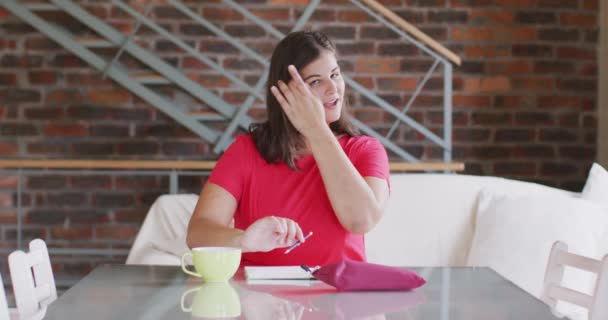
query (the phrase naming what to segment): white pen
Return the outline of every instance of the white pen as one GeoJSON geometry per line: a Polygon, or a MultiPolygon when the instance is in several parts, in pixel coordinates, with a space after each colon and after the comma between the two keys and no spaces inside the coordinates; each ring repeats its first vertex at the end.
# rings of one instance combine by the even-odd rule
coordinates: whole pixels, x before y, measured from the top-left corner
{"type": "MultiPolygon", "coordinates": [[[[287,249],[286,250],[284,253],[285,254],[287,254],[297,247],[302,244],[302,242],[298,240],[295,243],[287,249]]],[[[313,233],[312,231],[304,237],[304,241],[305,240],[310,237],[313,233]]]]}

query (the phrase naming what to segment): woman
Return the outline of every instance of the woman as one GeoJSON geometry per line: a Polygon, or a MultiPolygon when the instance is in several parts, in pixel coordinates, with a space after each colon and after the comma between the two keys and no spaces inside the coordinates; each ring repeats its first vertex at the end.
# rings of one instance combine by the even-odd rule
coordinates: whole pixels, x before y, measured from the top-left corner
{"type": "Polygon", "coordinates": [[[336,58],[335,47],[325,35],[319,32],[294,32],[280,41],[272,54],[267,89],[267,122],[251,126],[249,134],[239,136],[220,158],[203,189],[189,224],[187,242],[190,247],[209,246],[233,246],[242,248],[243,252],[241,265],[324,265],[346,259],[365,261],[364,234],[373,228],[380,219],[389,193],[389,174],[387,153],[376,139],[359,135],[346,118],[344,84],[336,58]],[[305,243],[286,255],[284,250],[297,240],[305,243]],[[312,236],[305,240],[304,235],[311,232],[312,236]],[[234,228],[229,226],[234,218],[234,228]]]}

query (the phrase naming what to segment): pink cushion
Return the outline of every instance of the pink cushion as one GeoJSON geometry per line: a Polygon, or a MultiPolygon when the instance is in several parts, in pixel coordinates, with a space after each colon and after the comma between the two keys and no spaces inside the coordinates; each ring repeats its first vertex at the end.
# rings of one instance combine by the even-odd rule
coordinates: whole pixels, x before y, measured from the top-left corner
{"type": "Polygon", "coordinates": [[[374,291],[389,290],[408,290],[420,287],[427,281],[412,271],[404,268],[394,267],[349,260],[343,260],[341,262],[324,266],[314,272],[312,276],[336,288],[341,291],[353,291],[370,290],[374,291]]]}

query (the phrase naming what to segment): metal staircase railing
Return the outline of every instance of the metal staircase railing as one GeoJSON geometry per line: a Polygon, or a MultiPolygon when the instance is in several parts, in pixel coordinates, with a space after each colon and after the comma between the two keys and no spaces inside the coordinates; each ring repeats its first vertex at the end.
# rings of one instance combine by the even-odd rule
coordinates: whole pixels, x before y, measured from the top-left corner
{"type": "MultiPolygon", "coordinates": [[[[234,132],[238,127],[246,129],[252,121],[246,113],[255,101],[264,101],[262,90],[267,79],[268,60],[177,0],[167,0],[169,4],[186,16],[213,33],[262,65],[264,72],[253,87],[241,80],[195,48],[177,37],[147,17],[151,4],[141,13],[122,0],[112,0],[112,3],[135,19],[136,25],[131,34],[125,35],[70,0],[50,0],[46,3],[28,4],[13,0],[0,0],[1,4],[14,14],[69,50],[92,66],[178,122],[205,140],[215,145],[214,152],[220,153],[231,143],[234,132]],[[247,92],[248,96],[240,107],[236,107],[189,78],[180,71],[149,51],[136,44],[131,40],[143,24],[228,79],[239,89],[247,92]],[[183,111],[176,102],[156,93],[147,86],[157,84],[172,84],[213,109],[216,113],[196,116],[183,111]],[[63,10],[98,34],[102,38],[79,38],[38,16],[32,11],[63,10]],[[116,62],[123,52],[140,61],[157,74],[134,74],[118,66],[116,62]],[[90,49],[111,46],[119,48],[116,54],[109,62],[90,49]],[[225,130],[220,132],[209,127],[204,121],[230,121],[225,130]]],[[[359,120],[352,118],[353,123],[363,132],[377,138],[393,153],[410,162],[418,162],[418,159],[390,139],[399,125],[403,123],[415,130],[428,140],[442,148],[444,162],[452,161],[451,145],[452,107],[452,63],[460,64],[460,59],[374,0],[350,0],[351,3],[434,59],[432,66],[417,85],[409,100],[401,110],[396,108],[345,74],[345,83],[395,118],[395,122],[384,136],[359,120]],[[443,65],[443,137],[439,136],[407,114],[419,94],[439,65],[443,65]]],[[[223,0],[223,3],[235,10],[277,39],[283,38],[284,34],[233,0],[223,0]]],[[[300,31],[320,4],[320,0],[311,0],[292,29],[300,31]]]]}

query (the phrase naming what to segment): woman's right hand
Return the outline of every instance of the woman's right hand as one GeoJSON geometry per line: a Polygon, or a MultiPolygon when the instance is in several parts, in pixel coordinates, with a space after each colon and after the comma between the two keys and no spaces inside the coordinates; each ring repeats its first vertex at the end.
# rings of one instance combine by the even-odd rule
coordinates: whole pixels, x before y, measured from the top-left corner
{"type": "Polygon", "coordinates": [[[291,219],[273,216],[269,216],[257,220],[246,229],[241,240],[241,246],[244,252],[267,252],[277,248],[288,247],[292,245],[298,240],[304,243],[304,238],[303,233],[299,225],[291,219]]]}

